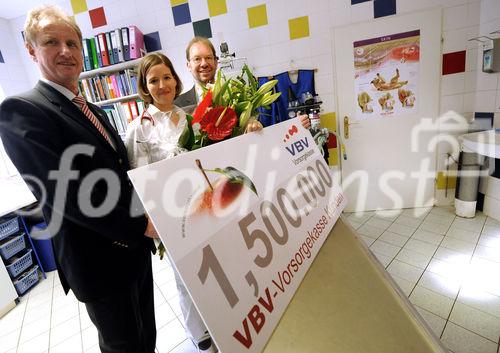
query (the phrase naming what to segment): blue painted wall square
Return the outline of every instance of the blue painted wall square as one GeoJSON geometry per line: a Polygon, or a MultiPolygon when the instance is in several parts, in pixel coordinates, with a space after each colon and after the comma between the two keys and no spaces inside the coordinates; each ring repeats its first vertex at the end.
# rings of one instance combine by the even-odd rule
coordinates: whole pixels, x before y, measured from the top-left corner
{"type": "Polygon", "coordinates": [[[396,0],[374,0],[374,17],[376,18],[393,15],[396,14],[396,0]]]}
{"type": "Polygon", "coordinates": [[[144,34],[144,42],[146,49],[147,52],[157,51],[162,49],[159,33],[158,31],[147,34],[144,34]]]}
{"type": "Polygon", "coordinates": [[[191,17],[188,3],[184,3],[184,4],[173,6],[172,9],[174,20],[175,26],[176,26],[191,22],[191,17]]]}

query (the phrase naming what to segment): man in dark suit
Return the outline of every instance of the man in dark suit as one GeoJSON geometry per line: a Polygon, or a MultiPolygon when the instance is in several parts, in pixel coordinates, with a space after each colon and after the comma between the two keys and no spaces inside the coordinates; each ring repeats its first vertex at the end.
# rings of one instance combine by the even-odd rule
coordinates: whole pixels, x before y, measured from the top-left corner
{"type": "Polygon", "coordinates": [[[126,150],[119,136],[109,123],[104,112],[92,104],[87,104],[78,91],[78,81],[82,66],[82,34],[73,18],[51,5],[33,9],[28,15],[25,27],[26,49],[41,71],[42,78],[31,91],[4,100],[0,107],[0,133],[7,152],[21,174],[39,179],[45,190],[34,190],[38,200],[44,199],[43,212],[49,224],[60,279],[66,294],[71,289],[78,300],[84,302],[90,317],[98,330],[101,352],[154,353],[156,336],[151,262],[152,238],[157,236],[152,224],[133,200],[133,189],[126,173],[129,168],[126,150]]]}
{"type": "Polygon", "coordinates": [[[192,114],[194,110],[200,101],[203,91],[207,83],[213,83],[218,65],[218,60],[214,46],[208,38],[195,36],[189,43],[186,49],[187,68],[191,73],[195,82],[194,86],[188,91],[180,95],[174,102],[174,104],[183,109],[187,114],[192,114]]]}

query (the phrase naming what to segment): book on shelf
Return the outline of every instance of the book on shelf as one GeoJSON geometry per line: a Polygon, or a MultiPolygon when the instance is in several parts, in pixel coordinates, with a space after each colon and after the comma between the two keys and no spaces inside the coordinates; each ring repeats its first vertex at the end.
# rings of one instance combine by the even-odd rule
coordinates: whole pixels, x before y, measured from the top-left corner
{"type": "Polygon", "coordinates": [[[115,29],[111,31],[99,33],[93,37],[89,38],[82,39],[82,50],[84,58],[84,71],[88,71],[143,57],[146,53],[143,33],[134,25],[115,29]]]}
{"type": "Polygon", "coordinates": [[[137,94],[137,75],[133,69],[126,69],[110,74],[99,74],[92,77],[81,79],[79,82],[80,90],[87,100],[94,103],[116,98],[125,97],[135,94],[137,94]]]}
{"type": "Polygon", "coordinates": [[[124,135],[127,129],[128,124],[134,119],[138,117],[142,114],[144,107],[144,103],[140,100],[132,100],[127,102],[119,102],[102,106],[101,108],[105,111],[112,126],[117,130],[120,135],[124,135]]]}

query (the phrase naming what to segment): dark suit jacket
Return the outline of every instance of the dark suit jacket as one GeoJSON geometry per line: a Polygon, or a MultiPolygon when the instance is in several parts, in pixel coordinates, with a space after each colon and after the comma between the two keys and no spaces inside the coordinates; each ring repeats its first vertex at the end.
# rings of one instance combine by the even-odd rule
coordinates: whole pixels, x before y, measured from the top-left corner
{"type": "Polygon", "coordinates": [[[182,94],[174,100],[174,104],[179,107],[183,109],[187,114],[192,114],[197,106],[197,103],[198,105],[195,87],[194,85],[190,90],[182,94]]]}
{"type": "MultiPolygon", "coordinates": [[[[129,168],[126,150],[119,136],[111,126],[102,110],[91,104],[90,108],[105,127],[116,146],[116,150],[109,144],[77,106],[48,84],[40,81],[35,88],[23,94],[5,99],[0,106],[0,132],[6,151],[21,174],[34,176],[41,181],[47,192],[47,198],[42,208],[47,223],[62,214],[62,224],[53,236],[52,240],[60,278],[66,292],[71,288],[80,301],[91,301],[111,294],[129,286],[143,269],[153,247],[152,240],[143,236],[148,222],[138,206],[135,210],[139,216],[132,217],[130,209],[133,197],[133,189],[126,173],[129,168]],[[108,185],[102,178],[92,187],[82,182],[90,174],[100,169],[106,169],[116,176],[113,187],[119,187],[116,206],[107,214],[101,217],[89,216],[79,207],[78,196],[89,199],[94,208],[100,206],[107,196],[108,185]],[[71,164],[72,170],[78,171],[78,176],[68,182],[64,202],[58,202],[55,198],[57,183],[48,173],[59,170],[63,152],[77,143],[95,147],[93,155],[77,154],[71,164]]],[[[34,190],[35,196],[40,200],[40,190],[34,190]]]]}

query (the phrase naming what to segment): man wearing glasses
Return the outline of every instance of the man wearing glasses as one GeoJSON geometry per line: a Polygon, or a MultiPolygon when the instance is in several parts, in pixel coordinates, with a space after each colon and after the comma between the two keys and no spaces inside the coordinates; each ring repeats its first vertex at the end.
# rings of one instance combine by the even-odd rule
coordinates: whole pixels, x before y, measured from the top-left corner
{"type": "Polygon", "coordinates": [[[213,84],[217,68],[218,62],[215,49],[212,43],[207,38],[195,36],[189,43],[186,49],[187,68],[191,73],[195,81],[194,86],[188,91],[180,95],[174,102],[175,105],[182,108],[186,113],[191,114],[201,100],[203,92],[203,88],[208,82],[213,84]]]}

